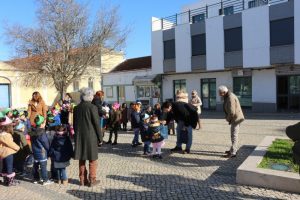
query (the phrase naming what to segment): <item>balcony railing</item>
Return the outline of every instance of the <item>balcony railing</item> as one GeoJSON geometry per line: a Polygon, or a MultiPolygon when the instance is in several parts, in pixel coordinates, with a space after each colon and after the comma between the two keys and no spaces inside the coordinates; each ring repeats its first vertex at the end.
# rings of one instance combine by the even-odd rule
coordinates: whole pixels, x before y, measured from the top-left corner
{"type": "Polygon", "coordinates": [[[221,15],[229,15],[239,13],[247,9],[252,9],[250,8],[266,5],[271,5],[286,2],[290,0],[220,0],[220,2],[208,5],[196,9],[185,11],[187,12],[178,13],[174,15],[156,20],[152,22],[152,31],[159,30],[165,30],[173,28],[180,24],[195,23],[209,18],[221,15]]]}

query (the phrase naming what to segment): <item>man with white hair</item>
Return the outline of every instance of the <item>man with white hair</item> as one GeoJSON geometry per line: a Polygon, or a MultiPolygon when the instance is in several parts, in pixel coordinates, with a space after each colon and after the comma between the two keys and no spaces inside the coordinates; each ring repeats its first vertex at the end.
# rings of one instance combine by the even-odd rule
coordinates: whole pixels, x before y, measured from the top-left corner
{"type": "Polygon", "coordinates": [[[219,95],[224,98],[224,102],[223,107],[225,114],[226,121],[231,125],[231,140],[232,144],[230,149],[229,151],[225,151],[226,155],[224,156],[227,158],[231,158],[236,157],[236,155],[238,148],[238,135],[241,122],[245,120],[242,109],[241,108],[240,103],[237,97],[230,91],[229,91],[227,87],[223,85],[222,85],[218,87],[219,95]]]}
{"type": "Polygon", "coordinates": [[[86,185],[91,187],[96,185],[101,182],[96,180],[97,163],[98,155],[98,144],[103,142],[103,140],[99,125],[99,120],[100,120],[97,107],[90,102],[93,100],[94,94],[93,90],[89,88],[84,88],[80,90],[81,96],[81,101],[79,105],[74,108],[74,113],[73,117],[74,125],[75,137],[74,135],[75,142],[74,159],[79,161],[79,171],[80,185],[82,186],[86,185]],[[85,165],[87,159],[89,162],[89,180],[88,177],[88,172],[85,165]]]}

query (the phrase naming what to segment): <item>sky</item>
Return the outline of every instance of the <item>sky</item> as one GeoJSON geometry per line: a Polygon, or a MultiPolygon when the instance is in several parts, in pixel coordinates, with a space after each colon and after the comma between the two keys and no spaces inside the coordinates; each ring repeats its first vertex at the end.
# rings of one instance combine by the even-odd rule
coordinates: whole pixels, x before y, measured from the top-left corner
{"type": "MultiPolygon", "coordinates": [[[[151,17],[164,17],[172,15],[179,12],[183,5],[196,2],[200,0],[107,0],[108,4],[117,5],[120,7],[121,24],[123,26],[129,25],[131,29],[131,32],[127,40],[124,50],[126,58],[131,58],[151,55],[151,17]]],[[[12,47],[6,44],[4,27],[7,25],[19,24],[28,27],[34,27],[36,20],[35,16],[36,4],[36,0],[0,0],[0,60],[5,61],[9,60],[15,55],[12,47]]],[[[89,2],[90,11],[93,15],[101,5],[102,0],[77,0],[80,2],[89,2]]]]}

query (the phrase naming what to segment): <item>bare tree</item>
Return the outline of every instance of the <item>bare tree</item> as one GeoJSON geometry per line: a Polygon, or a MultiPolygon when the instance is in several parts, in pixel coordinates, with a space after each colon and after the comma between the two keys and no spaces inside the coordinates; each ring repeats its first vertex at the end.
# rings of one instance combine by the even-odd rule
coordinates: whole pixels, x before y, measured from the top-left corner
{"type": "Polygon", "coordinates": [[[37,25],[33,27],[24,27],[20,25],[6,26],[6,34],[9,44],[13,45],[19,57],[31,54],[30,59],[19,60],[22,64],[23,70],[31,72],[26,74],[26,80],[33,84],[37,84],[42,79],[51,81],[59,92],[62,98],[65,93],[68,86],[75,80],[79,78],[86,73],[87,69],[92,70],[90,66],[99,66],[101,62],[97,63],[103,54],[108,54],[111,52],[119,50],[124,46],[129,31],[128,27],[120,28],[120,18],[118,14],[118,7],[104,7],[97,12],[96,19],[91,20],[90,14],[88,11],[88,6],[79,3],[74,0],[37,0],[38,8],[36,13],[37,21],[37,25]]]}

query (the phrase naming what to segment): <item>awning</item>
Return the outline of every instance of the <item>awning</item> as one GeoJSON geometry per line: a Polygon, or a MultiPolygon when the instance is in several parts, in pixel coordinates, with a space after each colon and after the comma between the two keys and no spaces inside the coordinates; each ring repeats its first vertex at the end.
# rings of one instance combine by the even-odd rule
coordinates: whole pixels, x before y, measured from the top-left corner
{"type": "Polygon", "coordinates": [[[152,82],[153,80],[156,76],[157,75],[149,75],[147,76],[136,76],[133,80],[133,84],[139,84],[137,85],[145,84],[149,85],[149,84],[153,85],[154,83],[152,82]]]}

